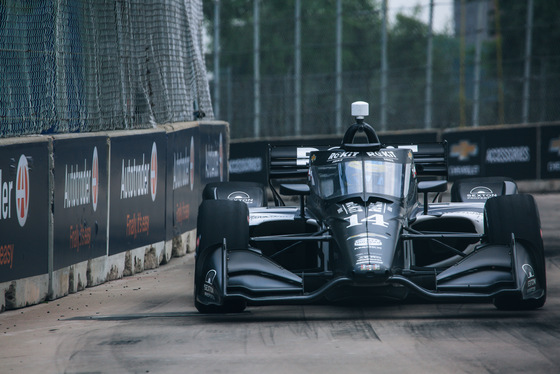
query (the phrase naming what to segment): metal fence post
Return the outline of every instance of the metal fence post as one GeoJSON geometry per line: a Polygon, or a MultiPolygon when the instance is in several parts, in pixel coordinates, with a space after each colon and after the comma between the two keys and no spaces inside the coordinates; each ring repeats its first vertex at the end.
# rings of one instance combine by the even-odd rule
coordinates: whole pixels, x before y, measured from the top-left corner
{"type": "Polygon", "coordinates": [[[428,37],[427,52],[426,74],[425,107],[425,129],[430,129],[432,126],[431,121],[432,123],[432,69],[433,37],[433,22],[434,0],[430,0],[429,13],[428,37]]]}
{"type": "Polygon", "coordinates": [[[528,123],[529,119],[530,93],[531,60],[532,38],[533,10],[533,0],[527,0],[527,12],[526,35],[525,51],[524,72],[523,97],[523,102],[522,123],[528,123]]]}
{"type": "Polygon", "coordinates": [[[382,132],[387,130],[387,86],[387,76],[388,72],[387,61],[387,0],[383,0],[382,5],[382,45],[381,68],[381,100],[380,117],[380,121],[382,132]]]}
{"type": "Polygon", "coordinates": [[[297,136],[301,135],[301,109],[302,105],[301,90],[301,24],[301,4],[300,0],[296,0],[295,5],[295,59],[294,63],[295,67],[294,69],[295,73],[295,96],[295,112],[294,125],[295,135],[297,136]]]}
{"type": "Polygon", "coordinates": [[[256,139],[260,136],[260,25],[259,27],[260,19],[260,11],[259,6],[260,0],[254,0],[254,44],[253,48],[254,52],[253,58],[254,66],[254,129],[253,134],[256,139]]]}
{"type": "Polygon", "coordinates": [[[481,59],[482,40],[483,24],[483,2],[479,0],[477,4],[477,24],[476,35],[475,58],[474,83],[473,104],[473,117],[472,122],[474,128],[479,126],[480,93],[480,81],[481,59]]]}
{"type": "Polygon", "coordinates": [[[214,39],[213,43],[214,65],[214,99],[213,106],[215,118],[220,118],[220,88],[221,90],[220,81],[220,15],[220,0],[214,0],[214,39]]]}
{"type": "Polygon", "coordinates": [[[342,134],[342,26],[342,0],[337,0],[336,17],[336,85],[335,92],[335,112],[336,122],[335,127],[338,134],[342,134]]]}

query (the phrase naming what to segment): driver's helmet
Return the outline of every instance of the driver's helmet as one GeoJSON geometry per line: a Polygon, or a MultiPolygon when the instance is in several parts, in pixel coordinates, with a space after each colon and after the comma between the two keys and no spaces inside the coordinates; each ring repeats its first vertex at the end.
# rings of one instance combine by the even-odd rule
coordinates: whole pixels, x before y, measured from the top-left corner
{"type": "Polygon", "coordinates": [[[366,161],[364,166],[365,176],[365,185],[367,191],[374,190],[378,190],[380,186],[383,186],[385,182],[384,178],[385,174],[385,164],[380,161],[375,161],[366,161]]]}
{"type": "Polygon", "coordinates": [[[379,161],[368,160],[364,161],[351,161],[346,164],[345,173],[347,193],[350,194],[364,192],[364,188],[366,192],[379,191],[385,182],[384,179],[385,165],[379,161]]]}
{"type": "Polygon", "coordinates": [[[345,179],[347,192],[348,194],[359,193],[363,191],[362,161],[351,161],[346,163],[345,172],[345,179]]]}

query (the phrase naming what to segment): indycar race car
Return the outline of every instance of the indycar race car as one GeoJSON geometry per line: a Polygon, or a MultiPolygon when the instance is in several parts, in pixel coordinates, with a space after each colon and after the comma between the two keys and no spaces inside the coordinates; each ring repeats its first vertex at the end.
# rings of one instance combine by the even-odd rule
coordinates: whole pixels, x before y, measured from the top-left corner
{"type": "Polygon", "coordinates": [[[346,132],[341,144],[334,147],[270,146],[268,158],[268,188],[258,183],[240,182],[211,183],[205,187],[198,215],[194,297],[196,309],[203,313],[241,312],[249,305],[298,304],[384,298],[403,300],[411,293],[430,300],[489,301],[500,309],[517,310],[542,308],[546,299],[545,258],[538,210],[532,195],[518,193],[516,182],[507,178],[479,178],[456,181],[451,188],[450,203],[437,198],[447,190],[447,148],[445,143],[394,145],[382,145],[373,128],[363,121],[369,110],[367,102],[352,103],[352,114],[357,120],[346,132]],[[268,206],[269,193],[275,206],[268,206]]]}

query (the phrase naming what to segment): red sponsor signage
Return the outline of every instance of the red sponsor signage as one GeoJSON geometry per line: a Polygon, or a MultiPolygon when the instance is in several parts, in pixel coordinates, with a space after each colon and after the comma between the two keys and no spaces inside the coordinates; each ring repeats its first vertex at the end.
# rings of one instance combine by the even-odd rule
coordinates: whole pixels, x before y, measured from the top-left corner
{"type": "Polygon", "coordinates": [[[55,174],[54,189],[54,236],[53,264],[54,270],[91,259],[107,255],[107,185],[108,181],[107,166],[107,153],[108,149],[106,136],[89,136],[81,138],[55,137],[53,142],[55,174]]]}
{"type": "Polygon", "coordinates": [[[48,140],[29,143],[23,143],[0,145],[0,283],[6,281],[38,275],[47,273],[48,255],[49,172],[48,159],[48,140]]]}
{"type": "Polygon", "coordinates": [[[111,194],[109,240],[109,251],[110,255],[165,240],[165,187],[166,162],[166,132],[155,132],[130,136],[119,136],[111,137],[111,184],[110,188],[111,194]]]}

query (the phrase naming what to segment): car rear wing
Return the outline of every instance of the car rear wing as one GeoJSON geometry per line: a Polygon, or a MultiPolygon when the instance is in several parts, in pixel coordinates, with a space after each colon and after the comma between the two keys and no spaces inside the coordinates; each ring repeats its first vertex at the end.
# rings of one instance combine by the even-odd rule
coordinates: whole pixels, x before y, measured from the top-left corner
{"type": "MultiPolygon", "coordinates": [[[[333,149],[331,146],[304,146],[282,145],[269,145],[269,160],[268,176],[269,180],[274,179],[291,179],[306,178],[309,166],[309,158],[312,151],[333,149]]],[[[447,155],[447,142],[436,142],[432,143],[406,144],[401,143],[397,144],[385,144],[384,148],[391,147],[404,148],[412,150],[418,175],[422,177],[442,177],[447,178],[448,174],[447,155]]]]}
{"type": "Polygon", "coordinates": [[[394,147],[411,149],[413,152],[414,160],[418,177],[424,180],[443,179],[447,180],[448,176],[448,165],[447,161],[448,153],[447,141],[442,142],[427,143],[411,144],[398,144],[384,145],[394,147]]]}
{"type": "Polygon", "coordinates": [[[269,160],[268,177],[269,181],[276,179],[293,179],[306,178],[308,173],[310,152],[329,149],[331,147],[325,146],[289,146],[282,145],[278,146],[274,145],[269,145],[269,160]]]}
{"type": "MultiPolygon", "coordinates": [[[[282,180],[289,180],[292,182],[299,180],[302,184],[306,182],[309,166],[310,153],[314,151],[334,149],[334,147],[326,145],[317,146],[313,145],[298,146],[294,145],[275,145],[269,144],[268,163],[268,182],[275,199],[279,200],[281,205],[283,205],[282,201],[274,186],[282,180]]],[[[396,144],[384,144],[383,148],[393,147],[410,149],[413,153],[418,177],[423,180],[438,179],[447,179],[448,174],[447,159],[447,142],[442,143],[396,144]]]]}
{"type": "Polygon", "coordinates": [[[292,183],[296,182],[302,184],[306,183],[309,167],[310,152],[321,150],[327,150],[331,148],[330,146],[314,146],[276,145],[269,144],[268,161],[268,182],[276,205],[285,205],[280,195],[277,191],[277,185],[282,181],[292,183]]]}

